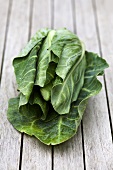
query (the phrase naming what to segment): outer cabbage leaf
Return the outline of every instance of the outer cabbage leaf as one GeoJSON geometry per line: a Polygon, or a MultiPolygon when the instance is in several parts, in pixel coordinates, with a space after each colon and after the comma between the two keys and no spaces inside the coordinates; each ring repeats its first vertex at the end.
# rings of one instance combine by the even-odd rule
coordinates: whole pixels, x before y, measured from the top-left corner
{"type": "MultiPolygon", "coordinates": [[[[76,100],[81,89],[80,87],[82,87],[84,82],[84,74],[86,66],[86,59],[84,54],[85,52],[83,46],[81,57],[80,55],[77,61],[76,61],[69,71],[66,77],[63,81],[55,82],[52,89],[51,94],[51,102],[56,112],[58,112],[60,114],[64,114],[69,113],[71,103],[76,100]]],[[[58,81],[58,78],[57,79],[58,81]]]]}
{"type": "MultiPolygon", "coordinates": [[[[41,29],[37,31],[35,35],[34,35],[23,49],[18,56],[18,57],[22,57],[26,56],[35,45],[39,44],[39,48],[40,48],[40,44],[42,40],[46,37],[50,30],[51,29],[45,28],[47,29],[41,29]]],[[[13,59],[15,60],[18,58],[13,59]]]]}
{"type": "Polygon", "coordinates": [[[55,145],[63,142],[71,138],[77,131],[79,125],[81,121],[84,111],[85,110],[88,98],[97,94],[98,94],[102,87],[101,83],[97,80],[96,76],[102,73],[104,69],[108,67],[108,65],[104,59],[98,57],[97,54],[91,53],[86,52],[86,68],[84,80],[84,84],[82,88],[76,101],[71,104],[71,108],[68,114],[62,115],[57,114],[52,107],[53,106],[50,106],[49,113],[47,119],[44,121],[41,120],[39,116],[40,114],[35,113],[37,112],[32,112],[30,107],[26,106],[25,105],[21,113],[20,112],[18,108],[19,104],[19,98],[9,100],[8,114],[8,118],[9,120],[18,131],[27,133],[28,134],[32,136],[33,135],[37,138],[44,143],[48,145],[55,145]]]}
{"type": "Polygon", "coordinates": [[[19,105],[23,105],[27,103],[33,88],[35,78],[36,68],[37,57],[37,53],[39,49],[43,39],[45,38],[50,30],[48,29],[41,29],[34,35],[26,46],[21,52],[18,57],[14,58],[13,63],[15,73],[16,77],[16,80],[18,85],[18,89],[21,93],[21,99],[19,105]]]}
{"type": "Polygon", "coordinates": [[[77,39],[73,40],[71,41],[73,42],[70,42],[65,45],[64,46],[62,50],[62,53],[57,66],[56,70],[56,74],[64,80],[65,79],[67,74],[72,67],[72,66],[76,64],[76,63],[79,59],[83,52],[84,54],[85,50],[83,46],[79,40],[77,39]]]}
{"type": "Polygon", "coordinates": [[[52,40],[52,44],[50,48],[52,50],[54,54],[58,56],[59,58],[58,64],[56,70],[56,74],[64,80],[67,74],[71,68],[77,61],[82,54],[85,49],[82,48],[84,48],[83,45],[76,35],[69,31],[70,30],[64,29],[59,30],[61,29],[57,30],[52,40]]]}
{"type": "Polygon", "coordinates": [[[15,72],[16,76],[17,83],[18,85],[18,89],[21,93],[21,96],[20,105],[23,105],[27,103],[28,101],[34,85],[34,83],[36,71],[37,54],[37,52],[39,47],[37,46],[35,46],[27,56],[22,58],[16,58],[13,63],[14,65],[15,72]]]}
{"type": "Polygon", "coordinates": [[[60,29],[56,30],[55,34],[52,40],[52,44],[51,45],[50,50],[52,50],[54,54],[60,58],[61,54],[62,54],[62,50],[64,46],[65,45],[70,42],[72,42],[72,40],[78,40],[79,41],[77,36],[70,31],[65,28],[64,29],[60,29]]]}

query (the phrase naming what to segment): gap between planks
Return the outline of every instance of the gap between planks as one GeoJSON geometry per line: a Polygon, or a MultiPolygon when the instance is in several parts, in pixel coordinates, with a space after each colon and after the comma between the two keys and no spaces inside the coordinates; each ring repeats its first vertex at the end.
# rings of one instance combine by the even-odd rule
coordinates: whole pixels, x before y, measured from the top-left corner
{"type": "Polygon", "coordinates": [[[10,17],[11,13],[12,3],[13,0],[9,0],[8,9],[7,18],[6,22],[5,35],[3,48],[2,59],[1,64],[1,66],[0,70],[1,68],[0,73],[0,84],[1,86],[2,73],[4,62],[4,58],[6,45],[7,37],[9,27],[10,17]]]}

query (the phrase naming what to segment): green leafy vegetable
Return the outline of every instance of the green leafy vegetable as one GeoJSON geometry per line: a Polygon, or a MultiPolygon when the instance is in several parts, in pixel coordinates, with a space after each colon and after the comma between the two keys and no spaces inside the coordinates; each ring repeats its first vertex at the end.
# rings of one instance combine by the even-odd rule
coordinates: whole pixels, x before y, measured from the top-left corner
{"type": "Polygon", "coordinates": [[[100,58],[97,54],[90,52],[86,51],[83,43],[79,39],[76,35],[66,29],[53,30],[47,29],[40,29],[35,35],[29,42],[27,45],[22,51],[18,57],[13,60],[13,64],[15,72],[18,89],[20,93],[18,97],[10,99],[9,102],[7,115],[8,119],[17,130],[25,133],[32,136],[33,135],[37,138],[44,143],[48,145],[55,145],[63,142],[71,138],[76,133],[86,107],[87,102],[90,97],[95,95],[99,93],[102,87],[102,86],[96,76],[103,75],[103,70],[109,66],[104,59],[100,58]]]}

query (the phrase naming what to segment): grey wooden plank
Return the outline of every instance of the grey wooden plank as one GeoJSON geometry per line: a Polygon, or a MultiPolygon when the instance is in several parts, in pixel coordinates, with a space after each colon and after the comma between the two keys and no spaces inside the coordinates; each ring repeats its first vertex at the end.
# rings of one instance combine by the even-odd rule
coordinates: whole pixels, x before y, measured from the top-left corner
{"type": "MultiPolygon", "coordinates": [[[[54,166],[54,170],[59,170],[57,169],[64,170],[74,170],[74,169],[78,170],[82,170],[84,169],[83,160],[82,142],[81,130],[80,126],[78,132],[72,139],[60,145],[54,147],[54,163],[53,161],[54,166]]],[[[72,10],[72,5],[70,0],[61,1],[59,0],[55,0],[54,5],[54,28],[60,28],[65,27],[69,29],[70,30],[74,31],[73,23],[72,10]]]]}
{"type": "Polygon", "coordinates": [[[52,163],[51,156],[51,146],[47,146],[42,143],[36,139],[36,138],[25,135],[24,137],[23,146],[22,163],[22,170],[28,170],[26,169],[31,170],[31,169],[34,170],[51,170],[52,163]]]}
{"type": "MultiPolygon", "coordinates": [[[[113,169],[113,150],[111,134],[110,127],[108,112],[106,97],[104,84],[103,77],[100,78],[100,80],[103,85],[102,91],[96,97],[92,97],[89,101],[85,114],[84,113],[83,123],[84,143],[85,153],[86,169],[88,170],[95,169],[102,170],[102,169],[106,170],[110,169],[109,170],[113,169]]],[[[87,1],[82,0],[76,1],[78,0],[75,1],[76,13],[76,19],[77,33],[85,43],[88,50],[94,51],[99,53],[99,43],[97,37],[94,14],[93,10],[92,1],[90,0],[85,0],[87,1]]],[[[108,71],[107,69],[106,72],[108,71]]]]}
{"type": "Polygon", "coordinates": [[[58,0],[54,0],[54,26],[56,29],[59,28],[63,28],[65,27],[70,30],[73,31],[73,24],[72,9],[72,5],[70,0],[66,0],[62,1],[58,0]]]}
{"type": "MultiPolygon", "coordinates": [[[[15,130],[9,122],[8,122],[6,114],[7,111],[8,99],[17,95],[15,84],[14,73],[12,65],[12,61],[13,57],[17,55],[26,42],[28,38],[28,34],[29,16],[29,11],[30,1],[28,0],[20,0],[18,1],[13,1],[9,26],[7,37],[5,53],[4,58],[4,64],[2,77],[1,84],[1,89],[2,93],[0,99],[0,127],[0,155],[0,169],[3,170],[15,170],[19,169],[20,150],[21,140],[21,134],[15,130]]],[[[6,2],[5,0],[4,3],[6,2]]]]}
{"type": "Polygon", "coordinates": [[[32,35],[38,30],[42,28],[50,28],[51,26],[51,0],[46,0],[48,1],[42,0],[34,0],[33,16],[32,25],[31,35],[32,35]]]}
{"type": "MultiPolygon", "coordinates": [[[[30,137],[26,135],[24,135],[23,146],[22,164],[22,170],[46,170],[44,169],[50,170],[52,165],[51,146],[47,146],[43,144],[37,139],[33,137],[30,137]]],[[[38,29],[46,27],[51,27],[51,17],[50,13],[51,7],[50,0],[45,0],[47,1],[41,0],[34,0],[33,11],[32,23],[31,28],[31,35],[33,35],[38,29]]]]}
{"type": "MultiPolygon", "coordinates": [[[[107,89],[108,99],[110,109],[110,113],[112,124],[112,133],[113,131],[113,92],[112,91],[113,87],[113,7],[113,1],[111,0],[105,1],[100,0],[98,1],[96,0],[97,17],[98,21],[99,34],[101,45],[102,54],[104,58],[108,61],[110,67],[105,71],[105,77],[107,89]]],[[[113,136],[113,133],[112,134],[113,136]]]]}
{"type": "Polygon", "coordinates": [[[5,39],[5,35],[7,23],[8,11],[9,4],[9,0],[6,0],[4,3],[4,0],[0,0],[0,73],[1,71],[2,59],[4,47],[5,39]]]}
{"type": "Polygon", "coordinates": [[[74,169],[78,170],[82,170],[84,169],[83,160],[82,142],[81,135],[81,126],[80,126],[77,133],[73,138],[68,141],[66,141],[66,142],[56,146],[54,146],[54,169],[56,170],[60,169],[61,170],[74,170],[74,169]]]}

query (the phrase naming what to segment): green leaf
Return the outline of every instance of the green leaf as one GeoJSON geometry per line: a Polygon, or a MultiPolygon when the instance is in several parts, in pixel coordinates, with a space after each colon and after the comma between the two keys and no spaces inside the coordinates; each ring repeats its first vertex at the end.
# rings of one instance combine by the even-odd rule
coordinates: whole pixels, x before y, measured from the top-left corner
{"type": "Polygon", "coordinates": [[[64,114],[69,113],[71,102],[76,100],[81,89],[79,86],[79,83],[82,88],[84,81],[84,73],[86,66],[86,61],[84,53],[85,52],[83,48],[83,51],[81,55],[77,61],[74,64],[69,71],[66,77],[62,83],[61,81],[59,82],[54,84],[51,93],[51,102],[55,111],[59,113],[60,114],[64,114]],[[83,81],[78,81],[81,79],[83,81]]]}
{"type": "Polygon", "coordinates": [[[82,118],[84,111],[85,110],[88,98],[97,94],[98,94],[102,87],[101,83],[97,80],[96,75],[97,75],[104,70],[103,69],[108,67],[107,63],[103,59],[98,57],[96,54],[90,53],[86,53],[86,59],[87,65],[85,74],[85,78],[83,88],[82,88],[78,97],[77,101],[71,104],[71,108],[69,113],[65,115],[59,115],[55,113],[52,107],[49,110],[49,115],[53,114],[53,116],[51,120],[51,116],[49,118],[44,121],[40,119],[39,118],[39,114],[36,113],[31,111],[31,108],[27,107],[23,108],[21,114],[18,110],[19,100],[19,98],[9,100],[8,113],[8,118],[9,120],[18,131],[27,133],[28,134],[32,136],[33,135],[34,136],[44,143],[48,145],[55,145],[63,142],[69,139],[75,134],[76,134],[77,130],[82,118]],[[91,60],[91,62],[88,61],[91,60]]]}
{"type": "Polygon", "coordinates": [[[59,144],[71,138],[76,133],[86,107],[89,98],[98,94],[102,87],[102,85],[96,77],[104,74],[104,69],[108,67],[108,65],[105,60],[101,58],[96,54],[89,52],[85,51],[84,45],[79,39],[76,35],[66,29],[53,30],[45,29],[40,29],[28,43],[19,55],[13,60],[13,64],[15,72],[18,88],[19,93],[18,97],[9,100],[7,115],[8,119],[14,127],[16,129],[29,135],[34,136],[44,143],[48,145],[54,145],[59,144]]]}
{"type": "Polygon", "coordinates": [[[15,71],[17,84],[18,84],[18,89],[21,93],[22,97],[22,100],[20,102],[21,104],[19,105],[23,105],[27,103],[28,101],[33,88],[35,78],[36,68],[37,56],[38,46],[35,46],[27,56],[22,58],[15,58],[14,62],[13,63],[15,71]]]}
{"type": "Polygon", "coordinates": [[[52,40],[52,44],[50,48],[53,52],[54,54],[60,58],[61,54],[62,54],[62,50],[64,46],[65,45],[69,42],[73,42],[72,41],[77,39],[78,41],[78,37],[74,34],[65,28],[64,29],[60,29],[56,30],[55,34],[52,40]]]}
{"type": "Polygon", "coordinates": [[[41,94],[43,97],[45,101],[49,101],[51,98],[51,90],[53,85],[53,81],[51,82],[45,86],[41,88],[40,87],[41,94]]]}
{"type": "MultiPolygon", "coordinates": [[[[39,47],[40,49],[40,45],[42,41],[47,35],[50,30],[51,29],[45,28],[47,29],[42,29],[38,30],[35,34],[31,39],[20,53],[18,56],[18,57],[22,57],[26,56],[35,45],[39,45],[39,47]]],[[[15,57],[14,61],[16,59],[15,57]]]]}
{"type": "Polygon", "coordinates": [[[76,63],[79,59],[82,54],[82,53],[84,50],[84,45],[82,45],[80,41],[78,40],[80,39],[75,39],[65,45],[64,46],[62,49],[62,53],[59,60],[56,70],[56,74],[64,80],[65,79],[67,74],[72,67],[72,66],[76,64],[76,63]]]}
{"type": "Polygon", "coordinates": [[[51,50],[51,61],[55,62],[53,63],[58,63],[59,59],[58,56],[56,56],[51,50]]]}
{"type": "Polygon", "coordinates": [[[18,89],[21,93],[21,97],[20,104],[18,105],[23,105],[27,103],[28,101],[33,88],[35,76],[36,71],[37,53],[39,49],[43,39],[45,38],[50,30],[48,29],[42,29],[38,31],[37,31],[35,35],[31,39],[24,49],[21,52],[18,57],[14,58],[13,63],[15,73],[16,77],[16,80],[18,85],[18,89]]]}
{"type": "Polygon", "coordinates": [[[35,85],[33,89],[32,93],[30,97],[29,102],[31,105],[35,104],[39,105],[43,113],[42,117],[40,118],[43,120],[45,120],[49,109],[49,107],[47,103],[42,97],[40,93],[40,91],[39,87],[35,85]]]}
{"type": "Polygon", "coordinates": [[[46,78],[45,85],[46,85],[51,82],[54,78],[55,76],[55,72],[57,64],[53,62],[50,62],[46,73],[46,78]]]}
{"type": "Polygon", "coordinates": [[[51,45],[51,41],[55,33],[55,31],[53,30],[51,31],[50,31],[43,44],[42,45],[42,46],[38,55],[39,60],[38,58],[37,69],[37,73],[35,83],[35,85],[40,85],[38,86],[43,87],[46,81],[46,73],[49,66],[49,63],[52,61],[51,56],[51,50],[49,50],[49,48],[51,45]]]}

